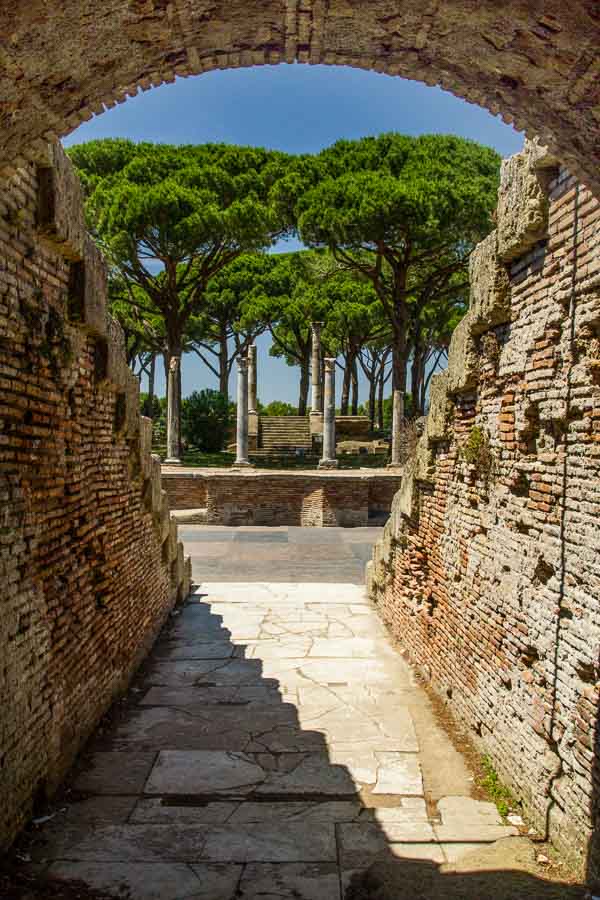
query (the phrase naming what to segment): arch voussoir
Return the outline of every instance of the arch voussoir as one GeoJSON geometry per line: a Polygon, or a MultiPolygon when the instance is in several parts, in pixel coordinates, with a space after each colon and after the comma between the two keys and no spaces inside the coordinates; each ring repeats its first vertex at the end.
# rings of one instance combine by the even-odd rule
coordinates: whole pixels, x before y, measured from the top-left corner
{"type": "Polygon", "coordinates": [[[554,0],[542,6],[533,0],[508,0],[500,9],[486,4],[475,9],[468,0],[451,0],[442,4],[410,0],[400,6],[387,0],[267,0],[177,1],[169,4],[135,3],[124,0],[107,0],[100,14],[92,0],[71,0],[65,4],[50,1],[42,16],[21,3],[0,13],[0,32],[9,36],[3,48],[4,75],[0,78],[0,167],[13,169],[35,156],[40,142],[64,136],[86,120],[148,88],[212,70],[294,62],[350,66],[433,84],[500,115],[530,137],[537,136],[579,177],[596,190],[600,189],[600,64],[596,53],[600,40],[600,18],[585,0],[567,4],[554,0]]]}

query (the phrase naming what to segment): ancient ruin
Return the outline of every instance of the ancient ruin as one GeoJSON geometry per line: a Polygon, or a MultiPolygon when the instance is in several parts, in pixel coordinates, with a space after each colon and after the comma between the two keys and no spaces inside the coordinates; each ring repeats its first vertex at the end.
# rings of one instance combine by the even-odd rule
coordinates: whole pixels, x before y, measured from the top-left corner
{"type": "Polygon", "coordinates": [[[106,312],[106,266],[84,227],[80,185],[60,146],[47,147],[45,160],[21,170],[2,193],[2,225],[0,233],[0,349],[2,393],[2,519],[1,524],[3,625],[0,636],[3,681],[0,714],[3,783],[0,810],[0,842],[7,844],[30,817],[33,802],[51,794],[111,702],[124,688],[149,649],[173,604],[189,592],[190,577],[161,482],[160,461],[150,454],[151,422],[139,416],[139,385],[126,364],[122,329],[106,312]]]}
{"type": "MultiPolygon", "coordinates": [[[[473,253],[471,309],[453,336],[448,372],[434,381],[427,426],[393,503],[392,515],[367,571],[370,597],[414,666],[463,721],[521,802],[531,824],[573,857],[585,858],[591,884],[599,886],[598,624],[598,436],[600,429],[600,98],[598,53],[600,21],[595,3],[515,0],[501,4],[431,3],[343,0],[277,3],[273,1],[161,2],[6,4],[2,10],[0,269],[1,487],[2,658],[0,842],[7,847],[41,800],[51,795],[113,699],[123,692],[175,603],[189,593],[190,574],[150,448],[150,426],[138,414],[138,386],[125,365],[122,333],[106,313],[105,265],[84,227],[80,188],[56,140],[106,108],[152,86],[213,69],[298,61],[356,66],[437,84],[490,110],[540,140],[504,163],[495,231],[473,253]]],[[[331,595],[324,592],[316,612],[304,596],[300,612],[318,614],[317,628],[335,629],[365,615],[351,590],[337,620],[331,595]]],[[[246,642],[253,627],[288,627],[289,619],[264,610],[248,622],[224,604],[230,632],[246,642]]],[[[289,789],[289,781],[262,768],[267,756],[263,743],[247,764],[251,782],[289,789]]],[[[316,828],[315,865],[339,867],[331,830],[316,828]]],[[[365,823],[350,821],[344,859],[353,864],[365,823]]],[[[177,826],[185,866],[200,854],[187,826],[177,826]]],[[[245,854],[258,832],[253,819],[234,835],[245,854]]],[[[141,792],[155,765],[155,745],[135,783],[141,792]]],[[[339,660],[321,669],[317,688],[328,689],[339,660]]],[[[214,835],[201,852],[209,869],[217,853],[214,835]]],[[[361,667],[348,666],[350,689],[361,687],[361,667]]],[[[246,752],[230,735],[218,752],[246,752]]],[[[436,848],[446,823],[416,822],[434,828],[436,848]]],[[[314,640],[308,617],[301,622],[307,646],[314,640]]],[[[94,862],[96,850],[83,842],[77,849],[94,862]]],[[[274,655],[299,653],[293,639],[274,655]]],[[[149,836],[172,832],[168,817],[149,836]]],[[[179,459],[178,435],[170,434],[172,458],[179,459]]],[[[289,616],[290,593],[276,595],[289,616]]],[[[388,652],[374,642],[366,655],[388,652]]],[[[162,792],[172,793],[168,768],[162,792]]],[[[369,611],[369,628],[382,637],[369,611]]],[[[276,847],[280,828],[269,828],[276,847]]],[[[153,852],[166,852],[157,837],[153,852]]]]}
{"type": "MultiPolygon", "coordinates": [[[[597,608],[600,585],[598,519],[600,404],[600,203],[541,146],[529,142],[523,152],[503,162],[496,229],[471,255],[471,307],[453,335],[447,372],[434,377],[427,426],[404,478],[368,574],[369,593],[408,657],[432,683],[495,761],[498,771],[522,801],[533,824],[568,852],[585,856],[598,822],[597,708],[600,637],[597,608]]],[[[590,849],[589,864],[598,867],[598,854],[590,849]]]]}

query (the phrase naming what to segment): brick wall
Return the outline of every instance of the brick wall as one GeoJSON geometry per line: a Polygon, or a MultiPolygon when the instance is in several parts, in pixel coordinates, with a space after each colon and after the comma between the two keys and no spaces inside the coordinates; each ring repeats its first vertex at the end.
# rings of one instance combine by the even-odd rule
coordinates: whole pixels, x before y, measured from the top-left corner
{"type": "MultiPolygon", "coordinates": [[[[419,666],[462,721],[468,724],[537,827],[574,855],[585,856],[592,831],[598,826],[598,708],[600,625],[600,203],[537,146],[528,144],[524,152],[504,163],[498,209],[497,229],[471,256],[471,309],[453,336],[448,371],[434,380],[429,418],[368,573],[369,592],[410,659],[419,666]]],[[[598,862],[588,858],[590,875],[596,878],[598,862]]]]}
{"type": "Polygon", "coordinates": [[[369,513],[389,512],[393,498],[401,483],[401,477],[369,473],[361,474],[337,474],[255,471],[233,472],[226,470],[201,470],[194,472],[163,471],[162,483],[172,509],[206,509],[205,521],[212,524],[233,525],[352,526],[367,525],[369,513]]]}
{"type": "Polygon", "coordinates": [[[36,798],[53,792],[84,741],[141,661],[175,600],[188,590],[189,578],[161,485],[159,460],[150,457],[150,421],[139,419],[137,382],[126,366],[121,330],[106,314],[106,275],[103,261],[85,231],[78,183],[63,152],[56,146],[36,165],[20,170],[0,196],[0,846],[8,844],[29,816],[36,798]]]}

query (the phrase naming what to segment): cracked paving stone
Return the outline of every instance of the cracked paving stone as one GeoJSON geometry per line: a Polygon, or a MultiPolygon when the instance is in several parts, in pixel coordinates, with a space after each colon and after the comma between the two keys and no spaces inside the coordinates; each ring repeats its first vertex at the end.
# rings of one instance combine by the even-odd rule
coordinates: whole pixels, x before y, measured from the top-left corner
{"type": "MultiPolygon", "coordinates": [[[[181,710],[164,707],[140,707],[130,711],[127,720],[119,724],[110,738],[110,745],[121,750],[142,750],[163,747],[182,750],[222,750],[243,751],[252,737],[250,731],[234,725],[217,720],[213,712],[206,718],[181,710]]],[[[237,713],[244,708],[236,708],[237,713]]]]}
{"type": "Polygon", "coordinates": [[[290,800],[275,802],[255,802],[248,800],[239,804],[228,820],[229,824],[243,824],[282,820],[291,821],[300,821],[304,823],[319,822],[350,822],[355,820],[360,816],[361,806],[360,801],[294,801],[290,800]]]}
{"type": "MultiPolygon", "coordinates": [[[[153,665],[147,681],[154,685],[173,686],[196,684],[200,686],[207,683],[214,686],[221,686],[250,684],[267,685],[271,679],[266,678],[260,660],[233,659],[229,660],[178,660],[171,662],[163,662],[153,665]]],[[[276,687],[276,680],[272,683],[276,687]]]]}
{"type": "Polygon", "coordinates": [[[58,862],[52,865],[49,871],[51,877],[80,880],[96,889],[132,900],[231,900],[235,893],[243,867],[232,865],[194,864],[196,865],[154,863],[150,864],[130,863],[58,862]]]}
{"type": "Polygon", "coordinates": [[[68,827],[56,832],[48,832],[47,841],[42,852],[45,859],[68,859],[76,861],[135,862],[195,862],[201,860],[206,838],[211,826],[185,825],[176,823],[165,824],[135,824],[100,826],[93,829],[83,827],[68,827]]]}
{"type": "Polygon", "coordinates": [[[146,783],[144,791],[147,794],[212,794],[224,792],[243,795],[251,792],[266,779],[265,770],[252,758],[240,752],[206,751],[191,751],[165,750],[160,752],[158,758],[146,783]]]}
{"type": "Polygon", "coordinates": [[[175,798],[152,797],[138,800],[129,818],[130,823],[150,823],[163,824],[171,822],[176,822],[184,824],[207,824],[220,825],[228,821],[239,805],[239,802],[205,802],[199,801],[183,804],[175,798]]]}
{"type": "Polygon", "coordinates": [[[71,801],[65,809],[61,808],[54,822],[54,827],[62,825],[63,820],[67,825],[126,824],[136,804],[136,796],[114,796],[108,795],[93,796],[71,801]]]}
{"type": "Polygon", "coordinates": [[[350,797],[358,792],[358,788],[346,768],[340,765],[333,765],[330,761],[327,753],[310,753],[301,758],[298,765],[291,772],[283,773],[270,773],[267,779],[256,790],[257,795],[264,795],[277,793],[306,795],[315,794],[326,794],[344,795],[350,797]]]}
{"type": "Polygon", "coordinates": [[[410,843],[425,844],[434,843],[436,839],[431,825],[427,823],[408,823],[385,823],[385,825],[366,823],[342,823],[337,826],[337,830],[340,852],[340,860],[343,867],[368,866],[378,857],[394,852],[393,845],[410,843]]]}
{"type": "Polygon", "coordinates": [[[281,693],[276,685],[270,686],[258,684],[250,686],[204,686],[200,685],[176,689],[159,687],[150,688],[140,701],[141,706],[169,706],[191,709],[214,705],[226,705],[241,706],[250,704],[271,705],[281,705],[283,701],[281,693]]]}
{"type": "Polygon", "coordinates": [[[93,753],[89,758],[83,757],[85,768],[76,776],[73,787],[78,791],[102,794],[131,794],[140,792],[156,759],[156,753],[152,751],[144,752],[105,752],[99,751],[93,753]]]}
{"type": "Polygon", "coordinates": [[[328,823],[312,823],[309,829],[302,823],[277,822],[273,825],[261,825],[260,829],[253,825],[225,826],[211,830],[207,837],[202,856],[205,860],[220,862],[337,862],[337,853],[334,826],[328,823]]]}
{"type": "Polygon", "coordinates": [[[186,642],[176,639],[160,640],[153,651],[157,658],[178,659],[197,659],[202,660],[230,658],[234,652],[234,645],[229,641],[215,641],[202,643],[191,640],[186,642]]]}
{"type": "Polygon", "coordinates": [[[377,751],[379,766],[376,784],[372,792],[376,794],[423,795],[423,785],[420,764],[417,754],[398,753],[393,751],[377,751]]]}
{"type": "Polygon", "coordinates": [[[329,864],[286,863],[276,865],[252,863],[245,868],[240,884],[240,896],[247,900],[340,900],[337,865],[329,864]]]}

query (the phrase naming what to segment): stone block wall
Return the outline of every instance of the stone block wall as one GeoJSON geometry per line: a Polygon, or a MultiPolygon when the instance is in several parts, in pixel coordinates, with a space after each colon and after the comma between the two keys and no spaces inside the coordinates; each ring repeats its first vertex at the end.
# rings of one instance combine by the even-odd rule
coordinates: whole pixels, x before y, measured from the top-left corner
{"type": "Polygon", "coordinates": [[[126,365],[121,328],[106,315],[106,265],[85,230],[79,183],[61,147],[50,147],[37,164],[20,170],[0,193],[0,846],[7,846],[30,815],[37,799],[53,793],[85,740],[147,652],[173,604],[189,590],[189,573],[160,481],[160,462],[150,454],[151,422],[139,417],[138,384],[126,365]]]}
{"type": "Polygon", "coordinates": [[[574,856],[587,856],[591,879],[598,877],[598,728],[600,620],[600,203],[536,144],[527,144],[524,151],[503,164],[496,230],[471,255],[471,308],[452,339],[448,370],[434,379],[429,417],[367,574],[370,595],[407,655],[420,668],[491,757],[503,781],[509,784],[533,825],[574,856]]]}
{"type": "Polygon", "coordinates": [[[401,483],[400,477],[373,473],[343,473],[293,472],[261,470],[237,472],[228,470],[171,471],[163,471],[162,482],[172,509],[205,509],[204,520],[207,524],[226,525],[256,525],[271,526],[282,525],[324,527],[331,526],[365,526],[369,524],[369,513],[389,513],[394,495],[401,483]]]}

